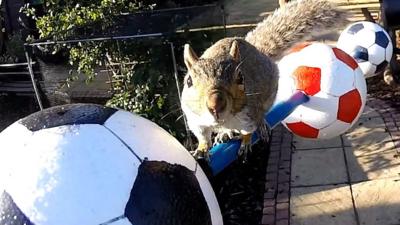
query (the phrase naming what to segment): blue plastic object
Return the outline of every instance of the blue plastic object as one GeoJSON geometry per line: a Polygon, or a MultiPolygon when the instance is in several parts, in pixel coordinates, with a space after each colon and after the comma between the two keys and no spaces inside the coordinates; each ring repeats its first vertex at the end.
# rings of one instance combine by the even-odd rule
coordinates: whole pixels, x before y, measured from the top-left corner
{"type": "MultiPolygon", "coordinates": [[[[217,145],[210,149],[209,154],[210,154],[210,158],[209,165],[212,171],[213,175],[216,175],[238,158],[238,154],[241,144],[241,140],[239,139],[234,139],[236,140],[231,140],[225,143],[222,143],[217,145]]],[[[253,133],[251,143],[255,144],[259,139],[256,133],[253,133]]]]}
{"type": "Polygon", "coordinates": [[[266,114],[265,119],[267,124],[270,129],[272,129],[288,116],[300,105],[309,101],[310,98],[306,94],[301,91],[297,91],[287,100],[276,104],[272,107],[270,111],[266,114]]]}
{"type": "MultiPolygon", "coordinates": [[[[239,150],[241,145],[241,140],[231,140],[226,143],[222,143],[217,145],[210,149],[210,158],[209,165],[213,174],[216,175],[233,162],[237,159],[239,150]]],[[[288,116],[294,109],[300,105],[309,101],[309,97],[301,91],[298,91],[291,96],[288,100],[275,104],[267,114],[266,113],[265,119],[267,126],[271,129],[273,128],[288,116]]],[[[252,137],[252,144],[256,143],[258,140],[258,136],[254,133],[252,137]]]]}

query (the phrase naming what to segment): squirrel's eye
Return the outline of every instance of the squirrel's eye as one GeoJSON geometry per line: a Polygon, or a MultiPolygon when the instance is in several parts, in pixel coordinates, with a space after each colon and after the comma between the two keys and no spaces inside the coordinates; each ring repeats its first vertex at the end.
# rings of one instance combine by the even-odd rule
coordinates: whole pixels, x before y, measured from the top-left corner
{"type": "Polygon", "coordinates": [[[242,85],[244,82],[243,76],[241,72],[240,71],[237,75],[236,82],[236,84],[242,85]]]}
{"type": "Polygon", "coordinates": [[[189,88],[193,85],[191,76],[190,75],[186,81],[186,83],[189,88]]]}

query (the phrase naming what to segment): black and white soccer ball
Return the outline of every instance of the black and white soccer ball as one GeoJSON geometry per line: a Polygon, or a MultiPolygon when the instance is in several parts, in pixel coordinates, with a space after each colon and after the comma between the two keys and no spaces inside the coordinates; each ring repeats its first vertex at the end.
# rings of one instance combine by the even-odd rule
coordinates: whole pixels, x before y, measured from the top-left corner
{"type": "Polygon", "coordinates": [[[374,76],[383,71],[391,60],[393,53],[393,45],[389,35],[382,27],[375,23],[363,21],[361,22],[357,22],[350,25],[341,33],[336,46],[341,49],[356,59],[366,78],[374,76]]]}
{"type": "Polygon", "coordinates": [[[92,104],[74,104],[50,108],[31,115],[16,122],[0,133],[0,224],[20,225],[148,225],[153,224],[178,225],[223,225],[222,218],[217,200],[209,181],[197,163],[179,142],[156,124],[131,113],[92,104]]]}

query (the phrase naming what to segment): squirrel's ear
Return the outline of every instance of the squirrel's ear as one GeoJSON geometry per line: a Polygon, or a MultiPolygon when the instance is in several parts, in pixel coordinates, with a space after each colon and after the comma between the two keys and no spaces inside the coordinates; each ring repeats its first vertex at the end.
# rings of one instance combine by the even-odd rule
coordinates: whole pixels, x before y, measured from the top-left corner
{"type": "Polygon", "coordinates": [[[239,63],[240,59],[239,44],[238,43],[235,39],[232,43],[230,51],[230,54],[237,63],[238,61],[239,63]]]}
{"type": "Polygon", "coordinates": [[[198,61],[198,57],[192,48],[191,48],[189,44],[185,44],[184,49],[184,61],[188,69],[190,69],[193,65],[194,64],[198,61]]]}

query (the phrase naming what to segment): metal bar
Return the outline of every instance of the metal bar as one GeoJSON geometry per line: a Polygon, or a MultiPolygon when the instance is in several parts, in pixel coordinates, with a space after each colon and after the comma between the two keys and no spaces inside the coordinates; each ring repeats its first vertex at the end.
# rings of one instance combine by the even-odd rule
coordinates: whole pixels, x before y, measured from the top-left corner
{"type": "Polygon", "coordinates": [[[111,71],[110,70],[112,69],[107,69],[107,66],[108,62],[104,57],[103,62],[104,60],[104,66],[105,64],[106,68],[105,70],[100,70],[100,72],[106,72],[108,79],[108,80],[109,81],[105,82],[111,85],[111,92],[115,93],[114,92],[114,83],[112,77],[111,71]]]}
{"type": "Polygon", "coordinates": [[[35,93],[36,99],[39,105],[40,110],[43,110],[43,106],[41,101],[39,92],[35,81],[34,74],[32,67],[32,63],[31,58],[29,55],[27,47],[25,45],[25,55],[27,60],[28,66],[29,71],[32,84],[35,93]]]}
{"type": "Polygon", "coordinates": [[[227,34],[227,30],[226,21],[225,8],[223,4],[220,6],[220,8],[222,15],[222,19],[224,31],[224,35],[226,38],[227,34]]]}
{"type": "MultiPolygon", "coordinates": [[[[178,77],[178,73],[176,59],[174,49],[174,45],[172,42],[168,42],[170,43],[171,51],[171,55],[173,63],[174,73],[178,94],[179,104],[178,104],[180,107],[181,109],[181,95],[180,97],[181,92],[178,77]]],[[[189,150],[192,151],[193,145],[190,136],[190,132],[187,121],[185,116],[183,116],[185,127],[187,134],[187,139],[189,143],[189,150]]]]}
{"type": "Polygon", "coordinates": [[[171,51],[172,62],[173,60],[174,75],[175,79],[178,92],[178,97],[180,102],[181,100],[180,94],[181,92],[179,84],[178,75],[178,74],[176,62],[176,59],[174,51],[174,45],[171,41],[170,43],[171,51]]]}
{"type": "Polygon", "coordinates": [[[17,81],[13,82],[12,81],[8,82],[0,82],[1,87],[28,87],[32,89],[33,90],[31,83],[31,81],[17,81]]]}
{"type": "MultiPolygon", "coordinates": [[[[13,63],[11,64],[0,64],[0,67],[7,67],[11,68],[12,67],[27,66],[29,64],[27,63],[13,63]]],[[[36,64],[36,62],[32,62],[32,65],[36,64]]]]}
{"type": "Polygon", "coordinates": [[[195,6],[190,6],[175,8],[160,9],[148,11],[143,11],[135,13],[121,13],[121,15],[131,15],[147,13],[155,14],[163,12],[183,11],[187,11],[191,9],[211,8],[218,6],[216,5],[218,4],[205,4],[207,5],[195,6]]]}
{"type": "Polygon", "coordinates": [[[0,91],[3,92],[16,92],[33,93],[33,91],[32,87],[0,87],[0,91]]]}
{"type": "Polygon", "coordinates": [[[165,35],[164,33],[153,33],[153,34],[133,35],[124,36],[110,37],[101,37],[95,38],[77,39],[69,40],[53,41],[39,42],[33,43],[29,43],[26,45],[33,46],[47,45],[60,44],[73,43],[80,42],[97,41],[116,40],[129,39],[134,38],[153,37],[157,37],[165,35]]]}
{"type": "MultiPolygon", "coordinates": [[[[192,9],[199,8],[210,8],[215,7],[218,5],[216,4],[205,4],[207,5],[199,6],[192,6],[176,8],[162,9],[154,10],[142,11],[134,13],[121,13],[119,14],[123,16],[130,15],[136,15],[146,13],[152,12],[150,13],[154,14],[171,11],[186,11],[192,9]]],[[[81,28],[89,26],[95,25],[98,23],[96,22],[92,23],[91,23],[79,26],[65,30],[65,31],[59,32],[56,34],[62,34],[72,30],[81,28]]],[[[42,38],[37,40],[38,42],[36,43],[44,43],[50,40],[51,39],[46,38],[42,38]]],[[[54,34],[50,35],[52,36],[56,35],[54,34]]]]}
{"type": "MultiPolygon", "coordinates": [[[[28,75],[31,73],[27,72],[0,72],[0,76],[3,75],[28,75]]],[[[33,72],[36,74],[40,74],[40,72],[33,72]]]]}
{"type": "Polygon", "coordinates": [[[230,29],[248,27],[254,27],[257,25],[255,24],[242,24],[238,25],[230,25],[218,26],[214,26],[199,28],[194,28],[186,30],[177,30],[173,32],[157,33],[150,34],[134,35],[123,36],[109,37],[87,38],[79,39],[67,40],[53,41],[39,42],[31,43],[27,43],[27,45],[32,46],[51,45],[58,44],[75,43],[80,42],[97,41],[118,40],[129,39],[150,37],[159,37],[168,35],[173,34],[179,34],[187,32],[192,32],[205,31],[223,29],[230,29]]]}

